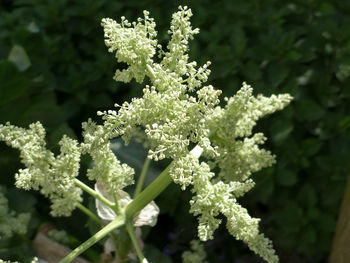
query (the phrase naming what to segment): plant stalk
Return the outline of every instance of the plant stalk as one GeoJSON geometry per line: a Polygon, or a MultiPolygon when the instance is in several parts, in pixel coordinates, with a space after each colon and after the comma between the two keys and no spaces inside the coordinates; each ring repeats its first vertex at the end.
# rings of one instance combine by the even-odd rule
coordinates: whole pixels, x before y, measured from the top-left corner
{"type": "MultiPolygon", "coordinates": [[[[64,258],[58,263],[69,263],[75,258],[115,229],[125,224],[126,220],[132,222],[134,216],[161,193],[163,192],[172,181],[172,179],[169,172],[172,164],[172,162],[154,181],[139,194],[135,198],[126,208],[125,211],[121,211],[121,213],[111,222],[93,236],[71,252],[71,253],[64,258]]],[[[107,205],[115,209],[115,205],[108,200],[101,196],[92,189],[77,179],[75,179],[75,183],[84,190],[107,205]]],[[[198,145],[192,149],[191,153],[194,157],[199,158],[202,153],[203,149],[198,145]]],[[[129,233],[131,239],[134,238],[129,233]]],[[[135,247],[135,248],[137,252],[137,248],[135,247]]]]}
{"type": "Polygon", "coordinates": [[[147,156],[143,166],[140,176],[138,180],[134,195],[134,198],[141,192],[147,172],[149,168],[151,160],[150,160],[147,156]]]}
{"type": "Polygon", "coordinates": [[[79,180],[75,178],[74,181],[74,182],[77,186],[81,188],[95,198],[99,200],[105,204],[106,205],[112,208],[116,205],[101,195],[99,194],[87,185],[82,182],[79,180]]]}
{"type": "Polygon", "coordinates": [[[60,259],[59,263],[68,263],[75,259],[77,257],[86,250],[103,238],[112,231],[121,226],[125,224],[125,217],[123,213],[117,217],[111,222],[94,235],[82,244],[75,249],[69,254],[61,260],[60,259]]]}
{"type": "MultiPolygon", "coordinates": [[[[155,180],[138,195],[135,198],[130,204],[126,207],[125,214],[127,218],[133,218],[135,214],[141,210],[149,203],[156,198],[159,194],[163,192],[172,181],[169,171],[172,164],[172,162],[155,180]]],[[[197,145],[190,152],[194,157],[199,158],[203,151],[201,147],[197,145]]]]}
{"type": "Polygon", "coordinates": [[[149,203],[153,200],[162,192],[163,192],[172,181],[172,177],[171,179],[169,172],[170,168],[170,164],[155,180],[138,195],[135,198],[130,204],[126,207],[125,214],[127,218],[132,219],[135,215],[137,213],[141,210],[149,203]]]}
{"type": "Polygon", "coordinates": [[[78,203],[76,207],[88,216],[97,223],[101,226],[103,227],[104,225],[101,219],[99,218],[91,211],[86,207],[80,203],[78,203]]]}
{"type": "Polygon", "coordinates": [[[138,257],[140,262],[143,263],[145,258],[142,252],[142,250],[138,243],[134,228],[131,222],[132,221],[127,220],[127,222],[125,223],[127,231],[132,242],[138,257]]]}

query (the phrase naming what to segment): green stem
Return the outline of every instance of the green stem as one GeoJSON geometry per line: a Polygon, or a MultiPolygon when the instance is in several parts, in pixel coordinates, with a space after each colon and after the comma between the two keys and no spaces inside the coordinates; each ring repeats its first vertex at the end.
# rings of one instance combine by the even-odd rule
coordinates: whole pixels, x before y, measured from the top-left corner
{"type": "Polygon", "coordinates": [[[144,256],[142,252],[142,250],[138,243],[137,238],[135,234],[134,227],[132,225],[130,220],[127,220],[125,224],[126,226],[127,231],[135,249],[138,256],[139,260],[141,263],[143,262],[145,257],[144,256]]]}
{"type": "Polygon", "coordinates": [[[113,194],[114,202],[115,202],[113,207],[112,208],[114,211],[116,215],[121,214],[121,209],[119,205],[117,195],[115,194],[113,194]]]}
{"type": "Polygon", "coordinates": [[[154,181],[139,194],[135,197],[135,198],[127,207],[125,211],[127,217],[129,218],[133,218],[135,214],[141,210],[149,203],[157,197],[160,193],[164,191],[167,186],[172,182],[172,177],[171,179],[169,172],[170,168],[170,164],[154,181]]]}
{"type": "MultiPolygon", "coordinates": [[[[163,192],[172,181],[169,171],[172,164],[170,164],[150,185],[139,194],[136,197],[130,204],[126,207],[125,212],[123,211],[111,222],[93,236],[86,241],[74,250],[58,263],[69,263],[75,258],[115,229],[125,224],[126,217],[128,221],[133,219],[134,215],[144,208],[146,205],[156,198],[159,194],[163,192]]],[[[110,201],[100,196],[100,195],[77,179],[75,179],[75,183],[84,190],[86,191],[96,198],[103,202],[110,207],[115,208],[115,204],[111,203],[110,201]],[[101,200],[105,199],[104,201],[101,200]]],[[[197,146],[192,149],[191,153],[194,157],[199,158],[203,150],[198,144],[197,146]]]]}
{"type": "MultiPolygon", "coordinates": [[[[135,214],[141,210],[149,203],[156,198],[159,194],[163,192],[166,188],[172,181],[169,171],[172,164],[172,162],[154,181],[139,194],[135,198],[130,204],[126,207],[125,214],[127,218],[133,218],[135,214]]],[[[197,145],[191,150],[191,154],[198,159],[202,153],[203,149],[197,145]]]]}
{"type": "Polygon", "coordinates": [[[101,201],[102,202],[106,205],[112,208],[116,205],[101,195],[99,194],[91,188],[79,180],[75,178],[74,181],[74,183],[88,193],[95,198],[101,201]]]}
{"type": "Polygon", "coordinates": [[[104,225],[101,219],[99,218],[91,211],[86,207],[80,203],[78,203],[77,206],[78,210],[79,209],[93,220],[101,226],[103,227],[104,225]]]}
{"type": "Polygon", "coordinates": [[[143,166],[140,176],[138,180],[136,188],[134,194],[134,198],[141,192],[144,182],[147,173],[151,161],[147,156],[143,166]]]}
{"type": "Polygon", "coordinates": [[[152,68],[148,63],[146,66],[151,76],[150,75],[151,80],[155,79],[155,74],[152,68]]]}
{"type": "MultiPolygon", "coordinates": [[[[82,204],[78,203],[77,206],[77,208],[81,210],[81,211],[87,215],[93,220],[101,226],[102,229],[105,225],[100,218],[95,215],[94,213],[84,206],[82,204]]],[[[110,233],[114,241],[115,242],[116,242],[117,238],[115,233],[113,232],[110,233]]]]}
{"type": "Polygon", "coordinates": [[[60,259],[59,263],[68,263],[75,259],[77,257],[87,249],[103,238],[108,234],[117,228],[125,224],[125,218],[124,214],[122,214],[117,217],[111,222],[94,235],[82,244],[75,249],[69,254],[61,260],[60,259]]]}

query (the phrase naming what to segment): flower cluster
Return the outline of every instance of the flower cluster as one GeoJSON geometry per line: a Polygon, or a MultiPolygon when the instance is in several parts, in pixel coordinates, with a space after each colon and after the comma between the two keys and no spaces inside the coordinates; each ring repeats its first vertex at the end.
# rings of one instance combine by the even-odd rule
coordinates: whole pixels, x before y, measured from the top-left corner
{"type": "Polygon", "coordinates": [[[182,255],[183,263],[207,263],[207,261],[205,261],[206,255],[206,253],[202,244],[197,240],[192,240],[191,243],[191,250],[193,251],[185,251],[182,255]]]}
{"type": "Polygon", "coordinates": [[[30,214],[28,213],[21,213],[16,215],[15,211],[10,211],[8,205],[8,201],[6,197],[5,196],[5,189],[1,187],[0,190],[0,240],[4,237],[10,237],[15,233],[21,234],[25,234],[27,230],[27,226],[30,219],[30,214]]]}
{"type": "Polygon", "coordinates": [[[116,23],[113,19],[106,18],[101,21],[105,29],[106,44],[109,48],[110,52],[116,51],[116,56],[119,62],[124,62],[130,65],[128,69],[121,71],[117,70],[115,76],[115,80],[119,81],[128,82],[134,77],[137,81],[141,83],[147,73],[146,65],[152,62],[152,58],[156,52],[155,49],[158,41],[154,39],[157,34],[155,30],[155,25],[154,20],[148,17],[148,12],[144,10],[144,19],[139,18],[137,23],[132,23],[132,29],[131,24],[125,17],[121,17],[121,23],[116,23]]]}
{"type": "Polygon", "coordinates": [[[278,258],[275,254],[270,241],[264,237],[264,235],[259,233],[259,228],[258,224],[260,220],[255,218],[250,217],[246,209],[237,202],[237,198],[243,195],[254,186],[253,180],[247,180],[243,182],[233,181],[226,183],[222,181],[213,182],[212,178],[216,175],[210,171],[209,165],[204,162],[197,164],[193,176],[193,187],[192,192],[195,194],[190,202],[191,207],[190,212],[199,216],[198,236],[203,241],[213,238],[213,233],[218,227],[222,220],[215,218],[221,213],[226,216],[227,220],[226,226],[229,232],[238,240],[244,241],[249,247],[253,251],[258,254],[268,262],[278,262],[278,258]]]}
{"type": "Polygon", "coordinates": [[[88,169],[87,174],[89,179],[105,185],[109,193],[114,193],[119,190],[134,182],[134,170],[126,164],[121,164],[110,148],[109,136],[104,127],[89,120],[89,121],[82,124],[84,141],[81,145],[82,153],[88,154],[93,158],[94,163],[92,168],[88,169]]]}
{"type": "MultiPolygon", "coordinates": [[[[274,157],[270,152],[259,147],[266,139],[262,133],[253,134],[252,130],[259,118],[283,108],[292,100],[291,96],[287,94],[277,96],[265,97],[261,95],[254,97],[252,88],[244,83],[242,89],[232,98],[226,99],[227,103],[224,108],[218,106],[220,93],[211,86],[201,86],[207,80],[210,73],[209,62],[196,69],[197,62],[189,62],[188,51],[188,41],[200,30],[192,29],[189,19],[192,15],[191,10],[186,7],[180,7],[178,12],[173,15],[169,33],[170,39],[165,52],[154,42],[155,32],[153,22],[145,12],[145,19],[139,19],[137,23],[130,24],[126,27],[123,18],[120,24],[110,19],[105,19],[102,24],[105,29],[106,43],[112,53],[116,51],[118,61],[127,63],[128,78],[123,77],[123,81],[128,80],[133,76],[140,76],[140,67],[135,68],[130,61],[123,58],[135,53],[139,59],[135,64],[142,65],[142,78],[135,77],[137,82],[147,76],[153,85],[144,88],[142,97],[123,104],[118,111],[101,112],[105,121],[105,128],[116,136],[121,136],[128,143],[131,138],[143,130],[149,147],[149,158],[156,160],[170,157],[173,161],[170,170],[170,174],[175,183],[181,184],[182,190],[190,186],[194,195],[191,201],[191,213],[198,216],[199,221],[198,234],[200,239],[204,241],[213,238],[213,233],[221,221],[216,217],[221,213],[227,217],[227,229],[234,237],[247,243],[251,250],[263,257],[267,262],[277,262],[278,260],[269,240],[259,233],[259,219],[251,218],[246,209],[237,203],[237,198],[243,195],[254,186],[254,182],[249,178],[251,174],[274,163],[274,157]],[[138,32],[141,27],[146,33],[139,37],[149,38],[138,45],[133,45],[135,36],[131,37],[132,32],[138,32]],[[200,154],[192,154],[189,149],[191,145],[198,145],[200,154]],[[154,61],[155,48],[159,48],[160,64],[154,61]],[[200,162],[198,159],[202,152],[207,161],[200,162]],[[212,171],[215,167],[219,168],[216,176],[212,171]]],[[[116,76],[123,74],[117,70],[116,76]]]]}
{"type": "Polygon", "coordinates": [[[244,82],[242,87],[235,96],[226,99],[227,103],[225,108],[217,107],[211,116],[207,117],[207,123],[213,133],[211,140],[216,147],[218,156],[215,161],[220,168],[219,178],[228,181],[244,181],[253,173],[271,165],[275,162],[275,157],[268,151],[258,147],[264,143],[266,139],[262,133],[253,134],[253,128],[256,124],[256,121],[266,115],[282,109],[293,99],[289,94],[273,95],[270,97],[265,97],[261,95],[254,97],[252,88],[244,82]]]}
{"type": "MultiPolygon", "coordinates": [[[[139,127],[143,128],[150,142],[149,157],[155,160],[169,158],[178,159],[189,153],[188,147],[190,143],[198,144],[209,152],[214,153],[208,138],[209,130],[204,122],[205,118],[219,102],[218,96],[222,93],[211,86],[200,87],[207,79],[211,71],[207,68],[208,63],[196,69],[196,62],[188,62],[188,40],[199,30],[190,28],[189,19],[192,15],[191,10],[186,7],[180,7],[180,11],[173,15],[170,32],[171,38],[168,47],[170,51],[158,53],[162,59],[160,63],[154,62],[152,58],[155,52],[150,46],[155,47],[148,41],[144,41],[136,45],[127,44],[127,49],[124,41],[118,41],[114,39],[128,39],[131,32],[137,32],[141,28],[148,33],[143,36],[154,36],[154,25],[146,22],[150,20],[145,12],[145,19],[139,19],[139,22],[132,27],[126,28],[123,21],[119,24],[110,19],[104,19],[102,24],[105,29],[106,43],[110,51],[117,50],[116,55],[119,61],[125,61],[129,67],[124,70],[130,72],[131,77],[140,73],[130,63],[122,58],[130,56],[130,52],[134,54],[142,54],[139,58],[147,56],[148,60],[142,59],[136,63],[144,65],[144,75],[149,77],[154,86],[146,86],[143,91],[145,95],[141,98],[135,98],[130,103],[126,102],[121,106],[118,112],[114,111],[101,112],[105,121],[105,128],[111,131],[116,136],[122,136],[127,143],[137,132],[139,127]],[[194,97],[186,92],[193,92],[198,89],[194,97]]],[[[116,75],[121,74],[117,70],[116,75]]]]}
{"type": "Polygon", "coordinates": [[[9,124],[4,125],[0,125],[0,141],[5,141],[8,145],[20,150],[21,161],[27,167],[24,169],[20,169],[16,176],[16,187],[28,190],[32,189],[39,190],[44,195],[50,198],[52,203],[51,207],[53,216],[69,216],[76,207],[76,205],[82,201],[82,189],[75,185],[74,179],[79,175],[80,159],[81,154],[90,154],[94,162],[93,168],[89,169],[87,175],[90,180],[95,180],[108,186],[108,192],[118,191],[133,182],[134,170],[125,164],[120,164],[113,153],[110,148],[110,143],[102,127],[90,121],[86,123],[83,123],[83,130],[84,141],[81,145],[76,140],[63,136],[59,143],[61,153],[56,156],[46,148],[45,135],[45,131],[43,127],[40,123],[34,123],[29,126],[29,129],[20,128],[9,124]]]}
{"type": "MultiPolygon", "coordinates": [[[[0,141],[5,141],[8,145],[20,150],[22,163],[27,167],[16,174],[16,187],[39,190],[52,200],[52,215],[69,215],[81,199],[81,189],[76,185],[81,154],[89,154],[93,160],[93,165],[87,172],[88,179],[97,181],[96,191],[106,198],[114,196],[120,199],[118,203],[123,208],[133,201],[121,189],[134,182],[134,170],[125,164],[121,164],[110,149],[110,140],[121,135],[126,143],[141,134],[149,148],[148,157],[156,161],[166,158],[172,159],[171,167],[167,170],[175,183],[179,184],[183,190],[190,188],[193,194],[190,212],[199,217],[198,235],[202,242],[212,238],[221,221],[218,217],[222,213],[227,219],[227,228],[230,234],[246,243],[250,249],[270,263],[279,262],[270,241],[259,232],[259,219],[250,217],[246,209],[236,201],[254,186],[251,174],[274,163],[274,157],[269,151],[259,148],[267,140],[262,133],[253,134],[253,128],[259,118],[284,108],[292,99],[289,94],[267,97],[260,95],[254,97],[252,88],[244,83],[242,88],[235,96],[226,99],[226,106],[221,108],[219,97],[221,93],[211,85],[203,86],[210,73],[208,62],[198,68],[196,61],[189,61],[188,51],[189,40],[200,31],[191,27],[190,19],[192,12],[186,7],[179,7],[179,11],[173,15],[169,32],[170,38],[166,52],[157,42],[154,21],[146,10],[143,17],[131,23],[123,17],[120,23],[108,18],[102,20],[105,34],[105,42],[110,52],[114,52],[118,61],[126,64],[126,69],[116,71],[114,79],[118,81],[128,82],[134,79],[141,84],[146,78],[151,84],[144,87],[143,96],[124,103],[118,109],[98,113],[104,120],[103,125],[98,125],[90,120],[83,124],[83,141],[80,145],[77,141],[64,136],[60,142],[61,153],[56,156],[46,148],[44,129],[40,123],[31,124],[28,129],[19,128],[8,124],[0,126],[0,141]]],[[[134,224],[141,225],[146,223],[152,225],[159,211],[153,203],[142,209],[136,218],[134,224]]],[[[98,201],[97,206],[101,217],[112,221],[116,214],[108,209],[98,201]]],[[[198,255],[186,254],[188,258],[202,262],[204,256],[196,242],[191,245],[198,255]]]]}
{"type": "Polygon", "coordinates": [[[52,202],[52,215],[57,216],[65,215],[66,216],[70,215],[72,210],[76,207],[77,202],[81,202],[81,189],[75,186],[74,179],[78,174],[80,165],[79,166],[81,152],[77,141],[64,136],[59,143],[61,152],[56,158],[53,153],[46,148],[45,135],[45,130],[41,124],[38,122],[30,125],[28,129],[21,128],[8,124],[4,125],[0,125],[0,141],[5,141],[9,146],[19,149],[22,163],[27,167],[24,169],[20,169],[16,176],[16,187],[28,190],[32,189],[39,190],[44,195],[50,198],[52,202]]]}

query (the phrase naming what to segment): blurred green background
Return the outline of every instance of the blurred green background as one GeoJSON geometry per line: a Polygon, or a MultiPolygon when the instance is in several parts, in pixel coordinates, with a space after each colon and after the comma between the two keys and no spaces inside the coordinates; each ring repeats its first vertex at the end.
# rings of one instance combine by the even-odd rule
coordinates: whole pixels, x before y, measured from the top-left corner
{"type": "MultiPolygon", "coordinates": [[[[277,165],[254,175],[257,186],[241,200],[253,216],[262,218],[261,229],[272,240],[282,262],[290,263],[299,262],[311,263],[327,262],[339,208],[350,166],[350,1],[284,0],[230,0],[222,1],[196,0],[192,1],[138,0],[119,1],[115,0],[1,0],[0,5],[0,123],[10,122],[23,127],[38,120],[46,127],[49,148],[56,152],[56,144],[63,134],[80,139],[81,123],[89,118],[99,121],[96,111],[110,109],[113,105],[141,95],[142,85],[117,83],[112,79],[115,69],[120,67],[104,45],[103,32],[100,21],[104,16],[118,19],[123,15],[132,22],[147,8],[155,19],[160,43],[165,44],[168,38],[167,32],[172,14],[179,4],[188,5],[194,13],[192,25],[201,29],[200,33],[190,45],[190,57],[202,64],[210,59],[212,72],[209,83],[223,90],[223,96],[232,96],[244,81],[253,86],[256,94],[290,93],[296,99],[286,109],[260,121],[255,131],[263,131],[269,139],[266,147],[277,155],[277,165]]],[[[77,243],[84,240],[90,235],[81,223],[86,221],[91,233],[96,230],[80,212],[75,212],[71,218],[57,219],[49,217],[48,201],[36,193],[13,190],[14,174],[21,167],[17,151],[0,144],[0,184],[6,185],[11,208],[17,211],[29,211],[33,214],[28,234],[0,240],[0,257],[24,262],[34,255],[31,241],[40,227],[47,222],[67,231],[77,243]]],[[[182,251],[187,250],[196,233],[196,219],[188,213],[190,193],[181,191],[177,186],[173,185],[157,200],[162,211],[156,228],[144,230],[146,250],[154,262],[179,262],[182,251]]],[[[244,244],[234,241],[222,225],[215,235],[215,240],[205,244],[210,262],[262,262],[250,253],[244,244]]],[[[140,169],[146,152],[133,143],[129,149],[120,148],[117,154],[140,169]]],[[[96,245],[90,253],[101,253],[102,247],[96,245]]],[[[149,175],[154,177],[159,169],[154,166],[149,175]]],[[[89,161],[83,160],[82,174],[89,161]]]]}

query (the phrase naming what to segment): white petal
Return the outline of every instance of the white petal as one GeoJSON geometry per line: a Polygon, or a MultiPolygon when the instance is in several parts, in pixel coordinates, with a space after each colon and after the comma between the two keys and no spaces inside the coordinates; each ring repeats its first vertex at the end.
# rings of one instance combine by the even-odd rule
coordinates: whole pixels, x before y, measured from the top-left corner
{"type": "MultiPolygon", "coordinates": [[[[95,201],[98,215],[101,219],[111,221],[114,219],[115,219],[116,215],[112,209],[97,199],[95,201]]],[[[95,191],[99,194],[103,196],[110,201],[113,202],[113,198],[106,192],[105,187],[101,184],[96,183],[95,186],[95,191]]]]}
{"type": "Polygon", "coordinates": [[[140,213],[135,217],[134,222],[134,226],[140,226],[147,225],[152,226],[152,227],[156,225],[159,212],[159,207],[154,203],[156,202],[152,201],[146,207],[142,209],[140,213]]]}
{"type": "Polygon", "coordinates": [[[118,190],[116,196],[117,194],[118,205],[119,203],[120,208],[124,208],[133,200],[129,197],[131,196],[126,192],[122,190],[118,190]]]}

